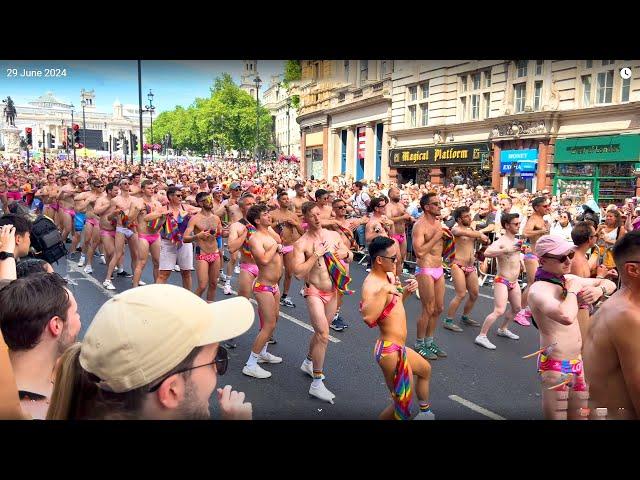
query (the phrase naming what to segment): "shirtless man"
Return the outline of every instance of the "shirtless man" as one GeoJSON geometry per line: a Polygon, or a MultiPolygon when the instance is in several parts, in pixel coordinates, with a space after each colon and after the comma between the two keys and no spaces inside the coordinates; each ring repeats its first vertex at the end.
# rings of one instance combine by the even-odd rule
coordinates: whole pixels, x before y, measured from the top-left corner
{"type": "Polygon", "coordinates": [[[259,363],[269,363],[276,364],[282,362],[282,358],[267,352],[268,342],[274,332],[279,312],[280,294],[278,284],[283,269],[283,245],[277,241],[270,233],[272,221],[268,208],[264,205],[254,205],[248,211],[246,217],[249,223],[254,226],[256,230],[248,240],[248,244],[259,271],[257,278],[253,287],[253,292],[257,302],[260,325],[260,329],[254,342],[248,359],[242,371],[244,375],[260,378],[269,378],[272,374],[260,367],[259,363]]]}
{"type": "Polygon", "coordinates": [[[377,197],[372,199],[368,207],[371,214],[365,228],[365,241],[367,245],[377,236],[382,236],[391,238],[394,233],[394,223],[385,215],[386,207],[388,202],[386,197],[377,197]]]}
{"type": "Polygon", "coordinates": [[[35,196],[41,199],[44,205],[43,214],[51,219],[58,225],[59,218],[58,217],[58,202],[57,198],[59,191],[59,187],[56,181],[55,173],[49,173],[47,176],[47,184],[38,191],[36,192],[35,196]]]}
{"type": "Polygon", "coordinates": [[[469,317],[479,294],[479,283],[476,266],[475,244],[478,240],[485,244],[490,241],[486,235],[476,230],[472,225],[470,208],[465,205],[454,210],[453,214],[454,220],[458,223],[452,228],[452,233],[455,239],[455,258],[450,266],[455,290],[455,296],[450,302],[446,317],[443,323],[444,328],[457,332],[464,331],[453,320],[460,304],[468,292],[469,297],[464,306],[461,318],[462,323],[471,326],[481,326],[478,322],[469,317]]]}
{"type": "Polygon", "coordinates": [[[640,419],[640,351],[638,347],[640,341],[640,231],[629,232],[618,241],[613,249],[613,256],[622,284],[620,290],[605,302],[593,317],[592,325],[585,338],[583,348],[585,370],[590,392],[590,405],[592,414],[612,419],[640,419]]]}
{"type": "Polygon", "coordinates": [[[63,241],[67,241],[69,235],[73,230],[75,212],[73,208],[73,202],[74,196],[78,193],[74,184],[71,178],[68,174],[65,174],[60,177],[61,182],[66,182],[60,189],[57,197],[59,205],[59,209],[58,213],[60,220],[60,224],[62,227],[62,235],[63,241]]]}
{"type": "Polygon", "coordinates": [[[522,249],[521,244],[515,237],[520,227],[520,220],[518,214],[505,213],[501,217],[501,225],[505,233],[485,250],[485,257],[497,259],[497,272],[494,282],[494,310],[485,319],[482,325],[480,334],[475,338],[475,343],[491,350],[496,349],[495,345],[489,341],[487,334],[492,326],[499,316],[504,315],[504,320],[500,328],[498,328],[497,335],[518,341],[519,337],[507,328],[515,313],[519,311],[521,306],[521,293],[518,282],[518,277],[520,273],[520,254],[522,249]],[[505,315],[508,300],[510,307],[510,313],[505,315]]]}
{"type": "MultiPolygon", "coordinates": [[[[238,294],[246,298],[250,298],[253,284],[258,275],[258,269],[252,256],[248,243],[249,230],[246,226],[250,223],[246,220],[246,215],[251,207],[256,203],[255,198],[252,194],[247,194],[239,199],[239,207],[243,217],[230,225],[229,230],[228,244],[229,252],[233,255],[240,252],[240,271],[238,279],[238,294]]],[[[231,291],[228,292],[225,285],[224,295],[230,295],[231,291]]]]}
{"type": "MultiPolygon", "coordinates": [[[[115,207],[110,219],[116,222],[115,245],[115,253],[112,257],[107,267],[105,279],[103,284],[108,290],[111,277],[120,257],[125,255],[125,243],[129,245],[132,271],[135,271],[138,254],[138,237],[135,228],[135,218],[130,216],[132,203],[134,203],[134,197],[129,196],[130,181],[126,178],[119,181],[120,193],[121,194],[111,200],[111,204],[115,207]]],[[[134,275],[122,270],[116,274],[121,277],[131,278],[134,275]]]]}
{"type": "MultiPolygon", "coordinates": [[[[110,182],[106,187],[106,196],[99,197],[96,202],[94,209],[95,214],[99,216],[99,224],[101,240],[107,266],[115,255],[115,228],[116,222],[113,218],[113,214],[116,208],[114,201],[120,192],[120,187],[110,182]]],[[[110,276],[103,282],[103,286],[108,290],[116,290],[115,286],[112,283],[110,276]]],[[[116,263],[120,262],[120,258],[116,258],[116,263]]]]}
{"type": "Polygon", "coordinates": [[[301,209],[303,204],[308,200],[306,193],[305,188],[303,184],[298,183],[294,186],[294,190],[297,195],[291,199],[295,214],[300,218],[302,217],[302,213],[301,209]]]}
{"type": "MultiPolygon", "coordinates": [[[[76,193],[73,198],[73,209],[75,213],[74,218],[73,230],[71,248],[71,253],[74,253],[81,239],[86,222],[86,210],[88,202],[85,193],[89,193],[90,191],[87,187],[87,181],[84,177],[78,176],[76,179],[76,193]]],[[[81,253],[78,267],[83,267],[85,263],[85,259],[81,253]]]]}
{"type": "Polygon", "coordinates": [[[293,273],[293,260],[294,256],[290,253],[293,251],[293,245],[304,233],[300,219],[298,217],[291,208],[291,201],[286,190],[282,190],[277,196],[279,208],[271,212],[272,226],[276,233],[280,235],[283,246],[284,266],[285,270],[284,279],[283,291],[280,304],[289,307],[296,307],[288,295],[291,284],[293,273]]]}
{"type": "MultiPolygon", "coordinates": [[[[531,205],[533,209],[533,213],[527,220],[523,231],[523,235],[527,240],[531,251],[524,254],[524,264],[526,272],[528,286],[522,294],[522,304],[526,307],[529,287],[535,280],[535,273],[539,265],[537,256],[533,253],[537,240],[542,236],[550,233],[551,225],[543,217],[550,213],[551,203],[547,197],[540,196],[533,199],[531,205]]],[[[531,310],[527,308],[524,308],[516,314],[515,321],[524,326],[530,325],[531,310]]]]}
{"type": "MultiPolygon", "coordinates": [[[[239,205],[239,201],[242,188],[239,183],[233,182],[230,186],[230,198],[222,202],[224,206],[226,215],[226,220],[228,225],[232,225],[240,220],[244,217],[239,205]]],[[[229,247],[230,259],[227,263],[226,270],[226,279],[223,292],[226,295],[231,295],[231,278],[234,272],[240,275],[240,269],[237,263],[240,256],[239,251],[233,251],[233,253],[229,247]]],[[[247,212],[250,206],[246,207],[247,212]]]]}
{"type": "Polygon", "coordinates": [[[413,218],[406,211],[405,205],[401,201],[401,194],[398,188],[393,187],[389,189],[389,202],[386,207],[386,215],[394,224],[394,233],[390,236],[397,241],[400,248],[400,258],[396,265],[396,276],[402,274],[407,253],[407,244],[405,232],[408,224],[413,222],[413,218]]]}
{"type": "Polygon", "coordinates": [[[329,192],[323,189],[318,189],[315,193],[316,204],[317,204],[320,211],[320,217],[322,221],[322,226],[326,228],[331,225],[333,225],[336,223],[332,219],[333,209],[328,197],[330,197],[329,192]]]}
{"type": "MultiPolygon", "coordinates": [[[[539,259],[540,265],[529,293],[529,303],[533,317],[540,332],[540,348],[538,352],[538,369],[542,382],[542,397],[544,418],[553,420],[574,419],[586,419],[583,413],[586,407],[589,394],[585,381],[581,355],[582,343],[579,325],[576,321],[580,303],[594,303],[604,295],[611,295],[615,290],[615,283],[605,279],[587,279],[568,274],[574,254],[575,246],[558,236],[546,235],[539,238],[536,244],[535,253],[539,259]]],[[[606,335],[607,326],[602,331],[596,319],[591,327],[589,335],[599,333],[606,335]]],[[[607,378],[607,393],[611,385],[611,379],[607,378]]],[[[631,341],[630,332],[625,331],[624,335],[631,341]]],[[[591,368],[599,368],[593,362],[591,368]]]]}
{"type": "Polygon", "coordinates": [[[432,192],[422,196],[420,200],[420,206],[424,213],[413,226],[412,233],[413,250],[417,259],[417,267],[415,273],[419,286],[419,297],[422,305],[421,314],[417,323],[417,338],[414,350],[427,359],[434,360],[448,356],[433,340],[438,318],[444,309],[444,294],[445,286],[444,271],[442,266],[444,238],[445,233],[440,222],[441,203],[437,194],[432,192]]]}
{"type": "Polygon", "coordinates": [[[199,192],[196,196],[196,203],[202,210],[190,219],[184,235],[183,242],[190,243],[197,239],[200,252],[195,259],[195,267],[198,280],[198,286],[195,292],[196,296],[200,296],[207,289],[207,302],[214,302],[221,263],[221,253],[218,247],[217,237],[222,233],[222,226],[220,218],[212,212],[213,203],[211,194],[207,192],[199,192]]]}
{"type": "Polygon", "coordinates": [[[135,172],[131,177],[131,181],[130,190],[129,194],[134,197],[138,197],[138,198],[142,197],[143,193],[143,188],[141,184],[141,172],[135,172]]]}
{"type": "Polygon", "coordinates": [[[83,271],[88,274],[93,273],[92,264],[94,253],[100,244],[100,235],[99,218],[94,209],[96,203],[99,197],[104,196],[104,186],[101,180],[95,178],[91,180],[91,190],[77,195],[74,200],[76,212],[76,219],[78,219],[78,213],[83,213],[85,217],[84,237],[80,259],[78,263],[78,267],[83,267],[86,261],[86,265],[83,271]]]}
{"type": "Polygon", "coordinates": [[[409,280],[403,290],[398,279],[393,273],[398,256],[396,244],[390,239],[381,236],[376,238],[368,245],[372,264],[372,271],[365,279],[362,289],[361,313],[366,324],[371,328],[379,325],[380,335],[375,347],[375,358],[381,369],[392,397],[392,403],[379,415],[381,420],[433,419],[429,401],[429,385],[431,370],[430,364],[413,350],[405,346],[407,333],[406,313],[403,304],[418,287],[417,280],[409,280]],[[415,388],[419,405],[419,413],[411,408],[415,388]],[[418,377],[414,383],[413,375],[418,377]]]}
{"type": "Polygon", "coordinates": [[[145,283],[140,281],[150,253],[152,257],[154,282],[157,282],[159,269],[160,245],[160,236],[159,232],[166,220],[165,217],[168,212],[167,206],[163,207],[159,201],[154,198],[154,189],[155,185],[152,180],[144,180],[141,185],[141,198],[135,199],[132,204],[130,213],[132,218],[134,218],[137,225],[138,239],[138,261],[135,268],[132,283],[133,289],[145,283]]]}
{"type": "Polygon", "coordinates": [[[342,259],[348,262],[352,260],[353,254],[343,242],[339,234],[322,228],[321,224],[320,211],[315,202],[307,202],[302,206],[303,219],[308,225],[308,230],[294,245],[294,261],[296,277],[305,281],[304,294],[314,332],[311,339],[307,356],[301,366],[301,370],[314,378],[309,391],[310,395],[332,403],[335,395],[329,391],[323,383],[323,368],[328,342],[329,325],[335,313],[337,302],[337,288],[328,270],[323,257],[326,252],[333,252],[338,260],[342,259]]]}

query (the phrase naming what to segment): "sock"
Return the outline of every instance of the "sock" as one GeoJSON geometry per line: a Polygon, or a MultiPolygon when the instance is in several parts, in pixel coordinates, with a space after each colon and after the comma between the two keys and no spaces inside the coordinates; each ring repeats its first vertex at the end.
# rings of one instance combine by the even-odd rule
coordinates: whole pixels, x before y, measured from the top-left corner
{"type": "Polygon", "coordinates": [[[260,353],[260,355],[263,355],[267,353],[268,342],[267,344],[266,342],[260,353]]]}
{"type": "Polygon", "coordinates": [[[425,339],[423,338],[417,338],[416,343],[417,346],[423,346],[425,343],[425,339]]]}
{"type": "Polygon", "coordinates": [[[430,346],[433,342],[434,341],[434,337],[426,337],[424,343],[426,346],[430,346]]]}
{"type": "Polygon", "coordinates": [[[246,365],[250,367],[257,365],[258,357],[259,359],[259,354],[257,354],[252,351],[253,352],[251,352],[246,365]]]}
{"type": "Polygon", "coordinates": [[[430,403],[426,401],[420,401],[420,412],[428,412],[432,409],[430,407],[430,403]]]}
{"type": "Polygon", "coordinates": [[[225,283],[225,286],[230,286],[231,284],[231,282],[228,276],[227,279],[225,283]]]}
{"type": "Polygon", "coordinates": [[[312,365],[312,359],[308,354],[304,361],[304,364],[307,365],[312,365]]]}
{"type": "Polygon", "coordinates": [[[313,387],[318,387],[323,384],[322,383],[322,371],[320,370],[314,370],[313,372],[314,378],[312,384],[313,387]]]}

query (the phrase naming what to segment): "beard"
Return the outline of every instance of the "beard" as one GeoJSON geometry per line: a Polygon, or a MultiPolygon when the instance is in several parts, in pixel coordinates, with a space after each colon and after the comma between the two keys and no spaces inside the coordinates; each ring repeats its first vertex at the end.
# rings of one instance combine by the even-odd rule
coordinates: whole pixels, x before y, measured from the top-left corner
{"type": "Polygon", "coordinates": [[[65,322],[65,326],[62,333],[59,338],[57,343],[58,357],[62,355],[67,349],[69,347],[75,343],[77,336],[70,336],[68,326],[65,322]]]}
{"type": "Polygon", "coordinates": [[[187,386],[184,400],[179,412],[177,414],[177,419],[182,420],[206,420],[210,419],[210,414],[208,401],[205,405],[200,404],[193,384],[191,381],[187,381],[187,386]]]}

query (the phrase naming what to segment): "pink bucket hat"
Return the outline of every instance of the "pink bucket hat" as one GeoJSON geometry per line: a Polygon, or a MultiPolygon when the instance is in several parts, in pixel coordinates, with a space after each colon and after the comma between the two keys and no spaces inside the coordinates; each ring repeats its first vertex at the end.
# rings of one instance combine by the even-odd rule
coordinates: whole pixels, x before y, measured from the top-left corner
{"type": "Polygon", "coordinates": [[[555,235],[544,235],[538,239],[535,248],[535,254],[539,257],[549,254],[554,255],[561,255],[569,251],[573,251],[576,247],[573,243],[569,242],[562,237],[555,235]]]}

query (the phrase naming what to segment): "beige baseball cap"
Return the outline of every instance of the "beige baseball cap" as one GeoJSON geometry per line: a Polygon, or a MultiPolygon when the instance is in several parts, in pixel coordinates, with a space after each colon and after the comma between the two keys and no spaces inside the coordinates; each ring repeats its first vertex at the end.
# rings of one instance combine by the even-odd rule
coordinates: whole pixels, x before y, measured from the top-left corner
{"type": "Polygon", "coordinates": [[[151,383],[177,366],[195,347],[207,345],[239,336],[250,328],[254,319],[254,310],[250,302],[244,297],[238,297],[209,304],[186,289],[168,284],[155,284],[127,290],[104,303],[95,316],[83,340],[79,359],[82,368],[100,378],[98,385],[102,389],[119,393],[129,391],[151,383]]]}

